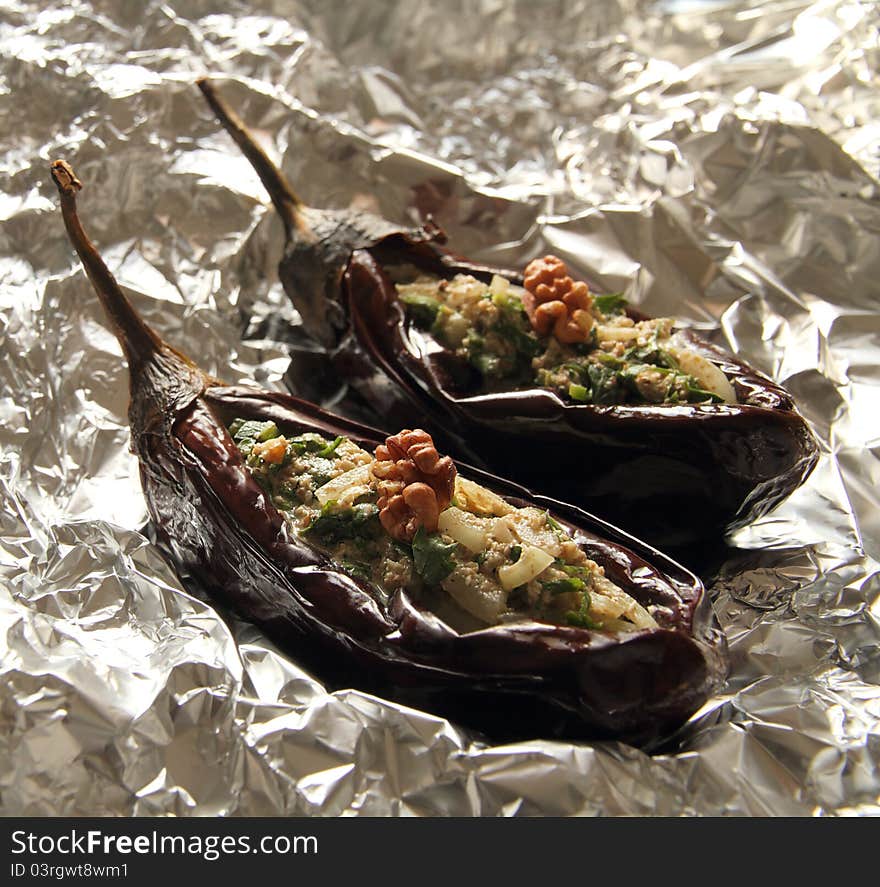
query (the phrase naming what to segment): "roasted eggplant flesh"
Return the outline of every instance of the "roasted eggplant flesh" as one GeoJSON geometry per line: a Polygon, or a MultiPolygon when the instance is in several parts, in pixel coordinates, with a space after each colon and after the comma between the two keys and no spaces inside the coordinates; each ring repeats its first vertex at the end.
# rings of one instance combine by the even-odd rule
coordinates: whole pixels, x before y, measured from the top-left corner
{"type": "Polygon", "coordinates": [[[119,339],[130,366],[132,443],[156,537],[178,569],[253,623],[332,686],[355,686],[446,715],[499,736],[616,737],[650,747],[679,727],[722,683],[726,674],[725,643],[699,579],[666,557],[574,507],[536,496],[508,481],[462,466],[460,474],[423,431],[406,430],[390,437],[291,396],[249,387],[225,387],[157,337],[135,312],[82,229],[75,206],[79,182],[65,163],[52,165],[67,230],[119,339]],[[486,595],[460,597],[461,584],[443,585],[457,571],[484,570],[486,595]],[[503,517],[510,537],[489,541],[503,517]]]}
{"type": "MultiPolygon", "coordinates": [[[[305,205],[208,80],[198,83],[211,107],[259,173],[285,225],[287,244],[278,275],[303,319],[304,328],[322,346],[329,367],[348,381],[353,396],[340,406],[355,415],[398,426],[423,425],[451,453],[600,514],[653,543],[680,549],[720,537],[771,510],[804,482],[818,460],[817,442],[785,390],[729,353],[668,319],[652,319],[623,304],[616,294],[596,292],[545,256],[541,268],[508,271],[476,263],[450,252],[433,224],[411,232],[383,220],[344,210],[323,210],[305,205]]],[[[295,392],[308,392],[314,364],[301,373],[295,356],[287,379],[295,392]]]]}

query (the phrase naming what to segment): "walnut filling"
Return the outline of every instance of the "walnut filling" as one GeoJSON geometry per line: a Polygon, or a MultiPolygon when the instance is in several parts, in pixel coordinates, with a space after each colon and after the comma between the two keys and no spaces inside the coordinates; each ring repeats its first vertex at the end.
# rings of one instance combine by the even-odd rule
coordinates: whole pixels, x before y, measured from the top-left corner
{"type": "Polygon", "coordinates": [[[367,580],[385,597],[401,589],[462,632],[504,622],[534,620],[614,632],[633,631],[658,625],[651,613],[607,578],[602,567],[589,558],[565,530],[546,512],[533,507],[515,508],[489,490],[457,474],[451,460],[438,454],[429,435],[420,430],[400,432],[377,449],[378,459],[346,438],[326,439],[316,434],[284,435],[274,423],[236,420],[229,429],[251,473],[302,539],[325,553],[340,570],[367,580]],[[420,485],[432,491],[433,504],[429,509],[409,508],[403,519],[390,507],[396,496],[409,506],[406,490],[420,485]],[[390,492],[383,484],[400,484],[390,492]],[[383,508],[392,518],[382,520],[383,508]]]}
{"type": "Polygon", "coordinates": [[[523,289],[496,275],[488,285],[462,273],[449,280],[420,276],[413,281],[395,284],[412,322],[478,372],[482,390],[496,391],[536,385],[554,390],[567,401],[600,405],[708,403],[738,402],[732,384],[716,365],[693,350],[675,329],[670,317],[636,321],[625,314],[625,301],[618,295],[590,295],[585,283],[573,281],[561,260],[549,255],[528,265],[523,289]]]}

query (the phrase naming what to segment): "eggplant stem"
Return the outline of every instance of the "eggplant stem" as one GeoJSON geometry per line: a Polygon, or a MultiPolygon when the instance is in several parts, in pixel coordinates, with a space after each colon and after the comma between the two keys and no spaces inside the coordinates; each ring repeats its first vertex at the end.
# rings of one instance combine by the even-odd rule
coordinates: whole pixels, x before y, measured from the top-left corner
{"type": "Polygon", "coordinates": [[[292,237],[294,229],[302,225],[301,212],[305,204],[296,194],[279,168],[270,158],[241,119],[218,94],[214,85],[208,77],[202,77],[196,81],[199,88],[220,122],[242,151],[259,176],[283,222],[288,240],[292,237]]]}
{"type": "Polygon", "coordinates": [[[65,160],[55,160],[51,166],[51,173],[59,192],[63,218],[68,235],[109,318],[130,365],[144,362],[162,349],[162,341],[144,322],[120,287],[81,225],[77,212],[76,193],[83,188],[71,167],[65,160]]]}

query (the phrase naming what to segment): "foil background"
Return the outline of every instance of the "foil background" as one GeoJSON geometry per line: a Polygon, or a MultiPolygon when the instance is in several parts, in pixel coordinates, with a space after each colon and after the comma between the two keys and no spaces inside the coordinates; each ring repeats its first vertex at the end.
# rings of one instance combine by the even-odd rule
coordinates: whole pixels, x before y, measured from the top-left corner
{"type": "Polygon", "coordinates": [[[258,0],[249,3],[4,0],[0,5],[0,623],[0,812],[5,815],[340,815],[877,815],[880,811],[880,552],[878,378],[880,279],[880,8],[869,2],[733,2],[702,0],[511,3],[483,0],[419,3],[258,0]],[[127,440],[127,370],[63,230],[47,165],[57,156],[69,160],[86,186],[79,203],[84,224],[136,304],[163,337],[230,382],[251,379],[281,390],[283,373],[306,346],[276,278],[282,230],[254,173],[206,108],[192,81],[205,72],[228,78],[223,93],[265,140],[305,199],[319,205],[361,204],[402,222],[431,211],[460,251],[510,264],[551,249],[610,289],[623,289],[649,313],[681,315],[787,386],[822,441],[823,458],[806,486],[772,514],[737,534],[709,588],[732,646],[733,670],[728,686],[681,730],[679,751],[653,757],[621,744],[526,743],[495,747],[439,719],[352,691],[331,694],[248,627],[185,591],[144,535],[146,513],[127,440]]]}

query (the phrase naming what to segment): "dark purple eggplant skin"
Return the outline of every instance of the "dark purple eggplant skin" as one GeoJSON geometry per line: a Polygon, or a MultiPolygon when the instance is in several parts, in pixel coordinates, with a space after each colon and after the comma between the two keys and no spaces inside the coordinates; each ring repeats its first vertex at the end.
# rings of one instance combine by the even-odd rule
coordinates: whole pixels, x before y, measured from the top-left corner
{"type": "Polygon", "coordinates": [[[369,450],[385,440],[385,435],[289,395],[247,386],[227,386],[201,372],[190,359],[164,343],[136,314],[79,224],[74,199],[80,185],[67,164],[56,160],[53,170],[69,235],[121,341],[130,369],[130,420],[133,451],[138,455],[143,490],[158,542],[182,575],[194,577],[210,595],[264,630],[279,646],[334,687],[355,687],[434,712],[498,737],[616,738],[651,749],[675,731],[723,684],[727,673],[726,643],[700,580],[669,558],[580,509],[534,495],[517,485],[470,468],[462,472],[517,505],[529,504],[548,510],[615,582],[644,604],[657,604],[659,628],[620,634],[533,622],[512,623],[460,634],[399,592],[388,600],[363,580],[345,573],[319,550],[300,540],[254,479],[226,428],[233,418],[273,419],[286,434],[311,430],[330,437],[345,435],[369,450]]]}
{"type": "MultiPolygon", "coordinates": [[[[740,402],[736,405],[600,406],[568,403],[548,389],[534,387],[504,392],[480,393],[477,384],[462,383],[469,371],[445,351],[430,353],[421,346],[386,272],[390,266],[409,263],[443,278],[466,272],[488,282],[494,272],[521,284],[521,274],[472,262],[445,249],[442,233],[432,225],[411,232],[375,216],[343,210],[320,210],[305,205],[250,136],[244,124],[219,97],[211,81],[198,82],[214,112],[258,171],[284,223],[288,242],[278,270],[281,282],[303,319],[304,328],[323,347],[329,366],[346,379],[361,402],[336,406],[355,416],[379,416],[383,424],[424,424],[451,453],[500,474],[518,477],[533,488],[589,509],[658,546],[681,549],[720,538],[773,509],[805,481],[819,459],[816,439],[784,389],[734,356],[690,331],[686,334],[695,350],[718,365],[730,377],[740,402]]],[[[316,375],[310,362],[300,374],[294,360],[288,378],[296,394],[316,375]]]]}

